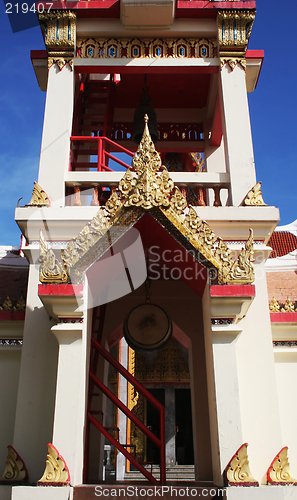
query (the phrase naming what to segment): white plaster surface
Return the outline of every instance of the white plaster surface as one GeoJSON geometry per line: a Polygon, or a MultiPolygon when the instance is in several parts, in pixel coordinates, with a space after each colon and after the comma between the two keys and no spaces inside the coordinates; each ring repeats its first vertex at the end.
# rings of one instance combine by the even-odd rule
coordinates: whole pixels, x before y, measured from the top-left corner
{"type": "MultiPolygon", "coordinates": [[[[296,426],[297,416],[297,410],[296,399],[292,384],[297,380],[297,352],[290,352],[288,348],[286,353],[282,353],[280,348],[279,350],[281,352],[275,353],[275,365],[279,403],[279,407],[282,431],[283,446],[288,446],[288,458],[290,463],[290,467],[293,477],[297,478],[297,430],[296,426]]],[[[275,452],[278,453],[280,449],[275,452]]]]}
{"type": "Polygon", "coordinates": [[[68,486],[62,487],[57,487],[49,486],[45,487],[37,486],[16,486],[12,488],[12,493],[11,500],[71,500],[73,488],[68,486]]]}

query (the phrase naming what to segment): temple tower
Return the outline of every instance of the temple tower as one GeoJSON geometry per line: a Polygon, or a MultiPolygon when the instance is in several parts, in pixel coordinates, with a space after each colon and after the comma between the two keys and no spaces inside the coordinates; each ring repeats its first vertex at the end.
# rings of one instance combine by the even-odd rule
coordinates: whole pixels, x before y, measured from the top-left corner
{"type": "MultiPolygon", "coordinates": [[[[12,487],[13,499],[30,498],[43,498],[50,483],[68,485],[61,497],[74,487],[74,498],[80,499],[78,487],[84,484],[106,484],[115,480],[123,482],[137,469],[152,483],[169,481],[177,467],[190,466],[192,484],[249,485],[266,484],[266,471],[275,453],[284,446],[281,435],[264,264],[270,252],[267,243],[280,217],[277,208],[265,205],[255,171],[247,94],[256,88],[264,53],[247,49],[257,6],[254,1],[158,1],[151,3],[113,0],[101,2],[54,2],[50,9],[39,14],[46,50],[32,51],[31,58],[41,90],[47,92],[39,171],[31,202],[16,209],[16,220],[26,240],[23,251],[30,263],[24,335],[14,425],[10,432],[10,443],[26,464],[31,482],[42,486],[12,487]],[[143,113],[138,143],[133,142],[134,112],[140,107],[143,113]],[[47,443],[50,463],[56,463],[53,476],[49,464],[44,472],[47,443]],[[153,129],[152,107],[157,115],[157,128],[153,129]],[[239,464],[235,473],[230,464],[232,457],[239,464]]],[[[254,489],[255,498],[262,497],[262,488],[254,489]]],[[[227,498],[236,494],[226,488],[227,498]]]]}

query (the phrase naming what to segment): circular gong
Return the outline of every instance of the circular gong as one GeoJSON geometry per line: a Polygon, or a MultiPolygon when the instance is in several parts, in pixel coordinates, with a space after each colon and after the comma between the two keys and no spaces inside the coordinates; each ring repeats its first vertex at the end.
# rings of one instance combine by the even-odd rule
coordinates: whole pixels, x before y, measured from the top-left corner
{"type": "Polygon", "coordinates": [[[160,307],[151,303],[145,303],[137,306],[128,314],[124,322],[124,335],[127,342],[134,350],[148,350],[157,349],[163,346],[171,336],[172,330],[172,323],[167,313],[160,307]]]}

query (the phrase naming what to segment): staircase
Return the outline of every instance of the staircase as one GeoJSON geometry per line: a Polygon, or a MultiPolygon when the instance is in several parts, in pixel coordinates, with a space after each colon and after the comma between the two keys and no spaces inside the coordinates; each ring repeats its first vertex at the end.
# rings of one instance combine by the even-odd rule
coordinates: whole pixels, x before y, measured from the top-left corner
{"type": "MultiPolygon", "coordinates": [[[[97,81],[91,80],[85,75],[82,79],[76,101],[73,124],[72,136],[106,137],[110,137],[111,125],[112,123],[114,94],[115,84],[113,80],[113,75],[110,75],[110,79],[97,81]]],[[[88,170],[92,167],[94,163],[92,157],[98,155],[98,147],[96,143],[92,142],[77,141],[72,150],[72,170],[77,170],[81,171],[88,170]]]]}
{"type": "MultiPolygon", "coordinates": [[[[167,482],[174,482],[185,481],[183,482],[195,481],[195,470],[194,465],[177,465],[173,466],[166,466],[166,478],[167,482]]],[[[139,472],[134,470],[125,473],[124,479],[133,482],[138,482],[147,481],[145,477],[139,472]]],[[[154,477],[158,480],[160,479],[160,467],[157,465],[152,465],[152,473],[154,477]]],[[[150,471],[151,471],[151,465],[145,465],[144,467],[150,471]]]]}

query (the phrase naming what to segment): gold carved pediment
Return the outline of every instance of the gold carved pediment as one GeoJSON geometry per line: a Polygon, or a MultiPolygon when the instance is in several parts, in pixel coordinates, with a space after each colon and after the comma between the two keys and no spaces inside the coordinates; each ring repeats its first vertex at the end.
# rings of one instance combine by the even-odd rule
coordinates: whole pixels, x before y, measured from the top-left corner
{"type": "MultiPolygon", "coordinates": [[[[105,206],[101,207],[96,215],[82,230],[77,237],[70,241],[62,254],[63,263],[60,268],[66,270],[66,275],[70,277],[73,283],[82,282],[84,274],[91,265],[95,262],[146,213],[148,213],[176,239],[186,250],[191,252],[195,259],[210,270],[212,283],[239,284],[246,284],[254,282],[253,253],[253,233],[252,228],[245,246],[240,253],[237,258],[233,259],[232,254],[225,242],[214,233],[207,222],[201,219],[194,208],[188,205],[187,201],[182,193],[172,180],[168,171],[162,164],[160,156],[156,151],[148,129],[148,118],[146,114],[143,137],[133,158],[131,167],[125,173],[116,190],[112,193],[105,206]]],[[[42,251],[50,261],[52,274],[59,267],[59,263],[55,262],[51,253],[42,251]]],[[[41,248],[45,248],[45,242],[41,242],[41,248]]]]}

